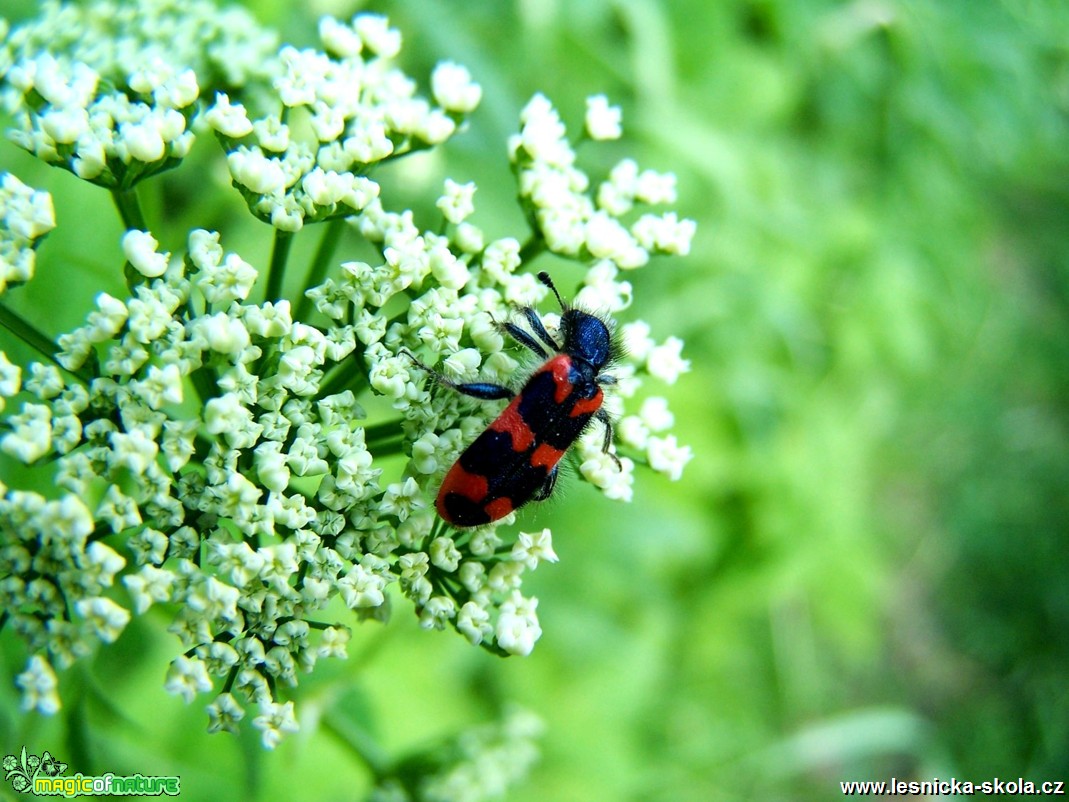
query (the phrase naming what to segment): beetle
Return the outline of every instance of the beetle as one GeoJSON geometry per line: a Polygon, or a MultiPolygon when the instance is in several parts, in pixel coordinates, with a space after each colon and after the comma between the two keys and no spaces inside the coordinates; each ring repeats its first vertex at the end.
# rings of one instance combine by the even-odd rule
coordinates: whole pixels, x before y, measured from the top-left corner
{"type": "Polygon", "coordinates": [[[526,306],[519,310],[532,331],[528,332],[513,322],[498,323],[499,328],[544,361],[518,393],[504,385],[482,382],[456,383],[407,354],[419,366],[430,373],[438,383],[463,394],[483,400],[511,399],[507,407],[465,450],[447,473],[435,501],[439,517],[457,527],[473,527],[498,520],[531,501],[543,501],[551,495],[557,480],[560,460],[594,419],[605,427],[603,450],[620,468],[620,460],[609,450],[613,442],[613,424],[603,405],[603,386],[616,384],[616,378],[603,372],[621,353],[610,321],[564,302],[547,272],[539,272],[538,279],[553,292],[562,310],[560,329],[561,345],[549,334],[535,310],[526,306]]]}

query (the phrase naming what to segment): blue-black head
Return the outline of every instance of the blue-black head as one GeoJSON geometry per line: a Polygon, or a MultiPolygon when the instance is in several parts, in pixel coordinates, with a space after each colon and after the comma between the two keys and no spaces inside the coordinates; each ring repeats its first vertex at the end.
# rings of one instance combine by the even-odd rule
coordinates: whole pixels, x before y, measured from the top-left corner
{"type": "Polygon", "coordinates": [[[596,315],[579,309],[572,308],[564,302],[548,274],[540,271],[537,278],[554,293],[562,309],[560,332],[563,339],[562,351],[574,359],[583,360],[594,368],[595,372],[599,371],[614,359],[615,349],[612,333],[606,322],[596,315]]]}

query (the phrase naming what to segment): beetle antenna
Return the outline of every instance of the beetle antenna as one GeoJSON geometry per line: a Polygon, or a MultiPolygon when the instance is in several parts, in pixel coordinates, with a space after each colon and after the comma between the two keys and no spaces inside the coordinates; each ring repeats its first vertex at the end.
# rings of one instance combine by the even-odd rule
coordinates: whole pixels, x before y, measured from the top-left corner
{"type": "Polygon", "coordinates": [[[562,299],[551,278],[547,272],[543,271],[537,274],[538,279],[553,292],[561,307],[562,311],[566,311],[568,307],[562,299]]]}

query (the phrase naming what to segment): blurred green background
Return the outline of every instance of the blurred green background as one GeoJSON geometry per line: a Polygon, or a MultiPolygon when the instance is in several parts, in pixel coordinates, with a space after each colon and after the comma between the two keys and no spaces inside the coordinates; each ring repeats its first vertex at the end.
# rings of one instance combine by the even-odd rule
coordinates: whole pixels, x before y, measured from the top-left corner
{"type": "MultiPolygon", "coordinates": [[[[405,35],[402,65],[421,78],[442,58],[466,64],[485,91],[469,130],[437,156],[404,163],[386,197],[429,218],[443,176],[478,182],[476,221],[493,236],[523,235],[503,146],[521,107],[536,90],[546,93],[578,131],[585,95],[605,92],[624,107],[627,140],[582,151],[583,166],[596,176],[624,155],[679,176],[680,212],[700,222],[692,255],[633,272],[636,303],[622,318],[650,320],[656,337],[681,336],[694,370],[669,389],[679,435],[697,454],[679,484],[642,474],[633,505],[615,505],[573,480],[561,500],[525,517],[525,529],[551,525],[561,563],[543,566],[524,586],[539,597],[544,635],[531,658],[498,660],[449,633],[423,633],[403,601],[388,626],[356,625],[349,660],[323,662],[296,692],[305,730],[268,755],[252,737],[207,736],[202,703],[186,706],[161,691],[165,667],[177,648],[162,613],[133,625],[118,645],[62,679],[67,709],[53,720],[21,716],[11,679],[25,660],[8,632],[1,637],[0,729],[64,756],[81,771],[179,772],[187,798],[356,799],[368,775],[348,744],[359,730],[394,758],[522,704],[546,720],[543,759],[513,800],[833,800],[848,779],[1069,779],[1069,336],[1069,6],[1062,2],[707,0],[397,1],[365,6],[388,14],[405,35]]],[[[0,165],[54,194],[60,226],[40,252],[39,278],[9,301],[52,334],[79,324],[98,289],[121,288],[118,218],[103,192],[39,165],[8,143],[0,149],[0,165]]],[[[148,218],[175,222],[159,235],[165,248],[180,249],[189,226],[219,227],[226,247],[265,265],[270,240],[234,192],[206,191],[196,169],[184,168],[145,186],[148,218]]],[[[253,4],[259,18],[297,45],[312,44],[317,14],[350,15],[357,6],[318,0],[309,11],[275,0],[253,4]]],[[[563,287],[574,288],[581,269],[548,261],[563,287]]],[[[218,160],[205,138],[195,152],[206,166],[218,160]]]]}

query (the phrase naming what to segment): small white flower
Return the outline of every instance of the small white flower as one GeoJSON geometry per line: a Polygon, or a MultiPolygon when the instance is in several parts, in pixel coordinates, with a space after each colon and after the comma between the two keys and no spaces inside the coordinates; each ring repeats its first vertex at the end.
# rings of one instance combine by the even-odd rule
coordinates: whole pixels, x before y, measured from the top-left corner
{"type": "Polygon", "coordinates": [[[441,630],[445,628],[446,624],[456,616],[457,612],[455,600],[447,596],[432,596],[423,606],[420,611],[420,626],[425,629],[434,629],[441,630]]]}
{"type": "Polygon", "coordinates": [[[634,237],[644,248],[660,253],[680,255],[687,255],[690,251],[691,241],[696,231],[696,222],[688,219],[680,220],[674,211],[660,216],[649,214],[641,216],[630,229],[634,237]]]}
{"type": "Polygon", "coordinates": [[[534,598],[525,599],[516,592],[511,599],[502,604],[495,630],[496,643],[503,649],[511,654],[525,657],[532,651],[535,643],[540,637],[542,632],[536,613],[538,601],[534,598]]]}
{"type": "Polygon", "coordinates": [[[97,295],[96,300],[97,310],[88,314],[85,335],[90,342],[99,343],[113,338],[121,329],[128,317],[128,309],[123,302],[103,292],[97,295]]]}
{"type": "Polygon", "coordinates": [[[690,361],[682,358],[681,353],[683,342],[677,337],[671,336],[661,345],[655,346],[649,350],[645,360],[646,366],[650,374],[669,384],[674,384],[680,375],[690,370],[690,361]]]}
{"type": "Polygon", "coordinates": [[[667,399],[657,396],[652,396],[644,400],[639,413],[642,420],[651,431],[658,432],[671,428],[674,424],[674,416],[668,408],[667,399]]]}
{"type": "Polygon", "coordinates": [[[252,125],[256,140],[263,149],[275,153],[284,153],[290,146],[291,142],[289,126],[283,123],[277,115],[273,115],[256,120],[252,125]]]}
{"type": "Polygon", "coordinates": [[[633,498],[634,462],[628,458],[621,458],[619,464],[601,449],[600,438],[585,437],[579,441],[579,450],[582,460],[580,471],[583,477],[600,489],[608,499],[630,502],[633,498]]]}
{"type": "Polygon", "coordinates": [[[383,605],[385,601],[384,592],[387,582],[385,577],[369,569],[363,565],[357,564],[350,569],[345,576],[338,581],[337,586],[346,605],[352,609],[363,608],[374,608],[383,605]]]}
{"type": "Polygon", "coordinates": [[[43,131],[56,142],[62,144],[70,144],[77,141],[88,133],[90,124],[88,111],[84,108],[76,107],[61,107],[48,110],[41,114],[40,123],[43,131]]]}
{"type": "Polygon", "coordinates": [[[463,114],[471,113],[478,105],[482,96],[482,89],[477,83],[473,82],[470,72],[463,66],[450,62],[441,62],[435,68],[432,74],[432,93],[437,103],[447,111],[463,114]]]}
{"type": "Polygon", "coordinates": [[[35,240],[52,230],[55,226],[55,219],[51,195],[44,191],[34,190],[9,173],[4,173],[0,179],[0,206],[3,210],[2,222],[4,227],[19,239],[27,241],[35,240]]]}
{"type": "Polygon", "coordinates": [[[676,187],[677,179],[674,173],[659,173],[653,170],[644,170],[635,178],[633,193],[635,198],[640,201],[649,204],[675,203],[677,199],[677,191],[676,187]]]}
{"type": "Polygon", "coordinates": [[[48,406],[40,404],[24,403],[21,414],[9,417],[7,421],[11,429],[0,441],[0,450],[26,464],[31,464],[49,452],[52,447],[52,433],[51,411],[48,406]]]}
{"type": "Polygon", "coordinates": [[[686,464],[694,457],[690,446],[679,446],[675,435],[669,435],[665,437],[650,437],[647,446],[647,451],[650,467],[659,472],[665,474],[673,481],[678,481],[686,464]]]}
{"type": "Polygon", "coordinates": [[[485,558],[493,556],[497,548],[501,545],[502,541],[500,537],[493,528],[486,528],[484,529],[477,529],[470,542],[469,548],[473,556],[485,558]]]}
{"type": "Polygon", "coordinates": [[[363,45],[362,40],[352,26],[343,23],[329,16],[325,16],[320,19],[318,30],[319,36],[328,52],[341,57],[351,57],[360,55],[363,45]]]}
{"type": "MultiPolygon", "coordinates": [[[[466,348],[453,353],[443,361],[442,368],[446,375],[458,379],[475,375],[482,361],[481,352],[476,348],[466,348]]],[[[486,318],[489,326],[493,327],[492,319],[486,318]]]]}
{"type": "Polygon", "coordinates": [[[250,292],[258,274],[255,268],[235,254],[228,254],[222,263],[203,263],[201,272],[195,282],[209,303],[224,304],[237,300],[245,300],[250,292]]]}
{"type": "Polygon", "coordinates": [[[319,167],[316,167],[302,179],[302,187],[314,203],[320,206],[332,206],[342,200],[351,189],[353,177],[351,173],[339,173],[332,170],[326,171],[319,167]]]}
{"type": "Polygon", "coordinates": [[[199,229],[193,229],[188,236],[188,256],[195,267],[201,270],[206,270],[219,264],[223,258],[224,252],[220,244],[220,233],[199,229]]]}
{"type": "Polygon", "coordinates": [[[640,320],[625,324],[621,328],[621,334],[623,350],[629,360],[639,363],[644,363],[655,346],[655,342],[651,338],[651,326],[646,322],[640,320]]]}
{"type": "Polygon", "coordinates": [[[645,448],[649,434],[649,430],[642,418],[636,415],[626,415],[616,423],[615,431],[618,441],[633,447],[641,449],[645,448]]]}
{"type": "Polygon", "coordinates": [[[208,732],[226,731],[237,734],[238,730],[238,724],[245,717],[245,712],[231,693],[221,693],[207,708],[209,719],[208,732]]]}
{"type": "Polygon", "coordinates": [[[105,492],[96,512],[96,518],[108,524],[113,532],[119,532],[130,527],[142,524],[141,514],[135,501],[121,491],[117,485],[111,484],[105,492]]]}
{"type": "MultiPolygon", "coordinates": [[[[86,548],[84,571],[92,576],[93,581],[104,587],[110,587],[113,583],[114,577],[126,564],[126,560],[111,547],[99,541],[95,541],[86,548]]],[[[86,578],[84,573],[78,581],[83,584],[86,578]]]]}
{"type": "Polygon", "coordinates": [[[111,450],[109,461],[112,466],[126,468],[135,476],[144,475],[155,461],[158,451],[158,444],[140,428],[127,432],[112,431],[109,436],[111,450]]]}
{"type": "Polygon", "coordinates": [[[169,77],[160,85],[153,90],[153,98],[159,107],[174,109],[184,108],[192,104],[199,96],[200,91],[195,71],[191,69],[185,69],[169,77]]]}
{"type": "Polygon", "coordinates": [[[152,409],[159,409],[165,404],[180,404],[183,398],[182,385],[182,377],[177,365],[172,363],[161,368],[154,365],[150,366],[145,379],[134,383],[137,395],[152,409]]]}
{"type": "Polygon", "coordinates": [[[332,107],[322,103],[316,103],[317,112],[308,120],[318,142],[332,142],[341,137],[345,129],[345,112],[341,109],[332,107]]]}
{"type": "Polygon", "coordinates": [[[128,574],[123,577],[123,583],[127,588],[134,600],[135,613],[142,614],[154,603],[161,603],[171,601],[176,583],[176,575],[171,571],[162,569],[152,565],[144,565],[138,573],[128,574]]]}
{"type": "Polygon", "coordinates": [[[46,401],[58,395],[64,388],[64,382],[57,366],[34,362],[30,366],[31,376],[25,381],[24,389],[33,394],[41,401],[46,401]]]}
{"type": "Polygon", "coordinates": [[[473,198],[477,186],[472,182],[461,184],[447,178],[444,185],[444,194],[437,200],[437,206],[450,223],[459,224],[474,212],[473,198]]]}
{"type": "Polygon", "coordinates": [[[0,350],[0,397],[7,398],[14,396],[21,390],[21,368],[9,361],[6,354],[0,350]]]}
{"type": "Polygon", "coordinates": [[[154,116],[150,116],[139,123],[121,123],[119,127],[119,138],[132,158],[145,163],[151,163],[161,160],[165,153],[166,145],[161,128],[160,120],[154,116]]]}
{"type": "Polygon", "coordinates": [[[224,93],[217,93],[213,104],[205,114],[205,121],[214,129],[225,136],[236,139],[246,136],[253,131],[253,124],[249,119],[245,108],[241,103],[231,104],[229,96],[224,93]]]}
{"type": "Polygon", "coordinates": [[[267,338],[283,337],[289,333],[293,325],[289,300],[283,300],[278,302],[266,302],[261,307],[252,306],[243,309],[243,320],[249,333],[255,336],[267,338]]]}
{"type": "Polygon", "coordinates": [[[135,269],[145,277],[154,278],[163,275],[168,266],[170,253],[157,253],[158,242],[150,233],[138,230],[130,230],[123,236],[122,247],[126,258],[135,269]]]}
{"type": "Polygon", "coordinates": [[[328,627],[323,630],[317,652],[319,657],[328,657],[347,658],[347,646],[351,638],[351,631],[346,627],[328,627]]]}
{"type": "Polygon", "coordinates": [[[485,246],[485,236],[481,229],[464,221],[458,225],[453,235],[454,241],[461,251],[467,254],[476,254],[482,251],[485,246]]]}
{"type": "Polygon", "coordinates": [[[425,552],[416,552],[403,555],[398,561],[401,586],[408,595],[419,604],[423,604],[430,598],[433,588],[426,576],[429,566],[429,558],[425,552]]]}
{"type": "Polygon", "coordinates": [[[199,423],[196,419],[191,421],[165,421],[161,446],[168,468],[173,472],[179,471],[188,461],[195,452],[194,442],[199,423]]]}
{"type": "Polygon", "coordinates": [[[266,700],[260,703],[261,714],[253,720],[253,726],[262,732],[262,743],[265,748],[272,750],[276,747],[286,733],[291,733],[299,730],[294,711],[294,705],[292,701],[281,704],[266,700]]]}
{"type": "Polygon", "coordinates": [[[596,212],[585,222],[585,244],[591,255],[598,259],[609,259],[621,267],[629,269],[642,266],[647,262],[648,256],[622,224],[604,212],[596,212]]]}
{"type": "Polygon", "coordinates": [[[246,431],[253,422],[252,413],[241,402],[238,396],[234,393],[228,393],[219,397],[210,399],[205,406],[204,419],[207,431],[213,434],[222,434],[233,446],[236,438],[240,438],[242,433],[246,431]]]}
{"type": "Polygon", "coordinates": [[[546,528],[536,533],[520,533],[517,540],[512,549],[511,554],[512,559],[533,571],[541,561],[555,562],[559,559],[552,547],[552,538],[550,529],[546,528]]]}
{"type": "Polygon", "coordinates": [[[575,154],[567,140],[565,128],[552,104],[545,96],[539,93],[531,99],[521,112],[522,129],[515,142],[517,147],[521,147],[531,159],[556,167],[566,167],[574,162],[575,154]]]}
{"type": "Polygon", "coordinates": [[[465,636],[472,645],[477,645],[490,638],[494,632],[494,628],[491,623],[489,611],[472,601],[468,601],[462,606],[457,615],[457,621],[456,625],[459,632],[465,636]]]}
{"type": "Polygon", "coordinates": [[[76,613],[83,618],[89,627],[102,642],[111,643],[117,639],[129,621],[131,613],[106,597],[96,597],[78,600],[74,605],[76,613]]]}
{"type": "Polygon", "coordinates": [[[526,567],[522,563],[514,561],[496,562],[492,567],[487,577],[487,587],[493,591],[500,593],[505,593],[519,588],[522,580],[522,574],[526,567]]]}
{"type": "Polygon", "coordinates": [[[196,695],[211,690],[213,686],[204,662],[198,658],[182,655],[170,663],[164,688],[169,693],[181,696],[188,705],[196,695]]]}
{"type": "Polygon", "coordinates": [[[127,304],[128,316],[127,326],[130,335],[137,343],[148,344],[154,342],[165,334],[173,320],[171,311],[165,303],[157,297],[147,292],[143,292],[144,287],[139,287],[138,297],[129,300],[127,304]]]}
{"type": "Polygon", "coordinates": [[[432,542],[429,551],[430,561],[437,567],[444,571],[451,573],[457,570],[463,555],[457,548],[454,541],[448,537],[439,537],[432,542]]]}
{"type": "Polygon", "coordinates": [[[282,492],[289,485],[290,473],[286,457],[281,452],[284,443],[272,441],[263,441],[255,449],[255,464],[258,478],[267,489],[276,492],[282,492]]]}
{"type": "Polygon", "coordinates": [[[259,147],[250,149],[242,146],[227,155],[227,164],[234,182],[256,193],[263,195],[281,195],[288,185],[287,176],[280,159],[266,156],[259,147]]]}
{"type": "Polygon", "coordinates": [[[241,320],[221,312],[213,315],[199,317],[191,325],[193,336],[203,342],[204,346],[210,350],[236,357],[240,356],[250,345],[249,331],[241,320]]]}
{"type": "Polygon", "coordinates": [[[28,662],[26,670],[16,677],[16,683],[23,691],[22,707],[24,711],[36,710],[45,715],[53,715],[61,708],[61,702],[57,692],[58,681],[52,668],[46,658],[40,655],[32,655],[28,662]]]}
{"type": "Polygon", "coordinates": [[[440,144],[444,142],[456,132],[456,122],[444,112],[434,109],[417,118],[416,124],[411,127],[411,132],[421,140],[431,145],[440,144]]]}
{"type": "Polygon", "coordinates": [[[621,123],[622,113],[618,106],[610,106],[606,95],[597,95],[586,98],[586,110],[585,123],[586,131],[593,140],[614,140],[620,138],[622,131],[621,123]]]}
{"type": "Polygon", "coordinates": [[[356,15],[353,19],[353,27],[368,50],[383,58],[392,58],[400,51],[402,40],[400,32],[389,27],[388,19],[384,16],[365,13],[356,15]]]}

